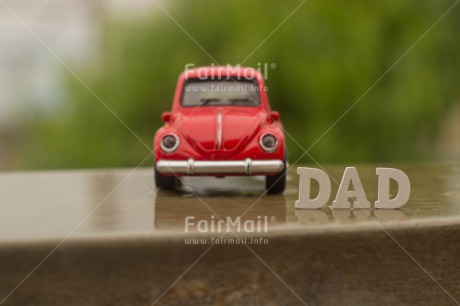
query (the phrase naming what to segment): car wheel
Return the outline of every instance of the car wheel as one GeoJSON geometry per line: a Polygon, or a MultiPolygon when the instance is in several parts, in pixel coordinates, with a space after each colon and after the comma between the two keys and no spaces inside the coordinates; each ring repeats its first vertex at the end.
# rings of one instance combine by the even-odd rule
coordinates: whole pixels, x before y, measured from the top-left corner
{"type": "Polygon", "coordinates": [[[165,176],[158,172],[155,167],[155,169],[154,174],[156,187],[160,189],[167,190],[175,190],[175,188],[177,184],[178,179],[174,176],[165,176]]]}
{"type": "Polygon", "coordinates": [[[286,161],[284,161],[284,166],[283,170],[275,175],[270,176],[266,176],[266,190],[267,194],[277,194],[281,193],[285,190],[286,182],[286,161]]]}

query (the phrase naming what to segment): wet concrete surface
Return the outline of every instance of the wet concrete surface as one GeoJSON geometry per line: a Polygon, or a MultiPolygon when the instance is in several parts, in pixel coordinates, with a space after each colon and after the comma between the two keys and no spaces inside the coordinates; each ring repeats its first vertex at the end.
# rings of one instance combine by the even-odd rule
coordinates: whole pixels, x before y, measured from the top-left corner
{"type": "MultiPolygon", "coordinates": [[[[401,210],[332,210],[326,207],[321,210],[295,210],[294,203],[298,197],[298,178],[294,169],[289,173],[287,187],[284,195],[264,195],[264,177],[185,178],[183,186],[176,192],[157,191],[154,186],[152,169],[95,170],[5,173],[0,174],[0,240],[63,238],[71,233],[72,237],[96,234],[113,234],[146,233],[170,231],[184,232],[184,221],[187,216],[194,216],[196,220],[224,219],[228,217],[256,220],[267,215],[270,229],[288,227],[319,226],[331,224],[351,225],[362,222],[401,222],[423,218],[460,216],[460,167],[451,165],[391,165],[407,172],[411,181],[412,189],[410,200],[401,210]]],[[[377,179],[374,166],[358,166],[357,168],[369,201],[373,203],[377,196],[377,179]]],[[[334,198],[345,166],[326,167],[331,178],[333,189],[329,206],[334,198]]]]}
{"type": "MultiPolygon", "coordinates": [[[[264,196],[264,178],[252,177],[218,179],[214,178],[187,178],[178,192],[157,191],[154,187],[152,169],[130,169],[0,173],[0,305],[48,305],[52,304],[93,305],[327,305],[335,304],[348,305],[456,305],[460,299],[460,234],[460,165],[377,165],[397,168],[406,172],[411,180],[412,190],[409,202],[401,210],[296,210],[293,205],[298,195],[298,179],[294,168],[289,174],[285,195],[264,196]],[[226,233],[210,230],[211,224],[217,225],[219,219],[239,218],[262,223],[261,230],[226,233]],[[246,239],[246,244],[217,244],[209,241],[218,238],[246,239]],[[197,222],[206,219],[207,232],[201,232],[197,222]],[[194,225],[185,230],[186,217],[193,217],[194,225]],[[186,239],[199,239],[196,244],[186,239]]],[[[377,188],[376,165],[357,165],[369,201],[376,201],[377,188]]],[[[345,166],[325,167],[333,182],[332,201],[345,166]]]]}

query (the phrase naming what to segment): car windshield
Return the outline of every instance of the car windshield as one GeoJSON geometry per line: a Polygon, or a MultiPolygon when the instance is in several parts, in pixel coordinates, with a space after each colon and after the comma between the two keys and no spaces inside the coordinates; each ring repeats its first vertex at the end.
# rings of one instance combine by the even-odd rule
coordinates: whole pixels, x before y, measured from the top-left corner
{"type": "Polygon", "coordinates": [[[182,106],[227,106],[231,105],[236,106],[256,106],[260,104],[259,93],[259,88],[256,80],[236,80],[232,79],[220,80],[200,80],[188,80],[185,84],[181,102],[182,106]]]}

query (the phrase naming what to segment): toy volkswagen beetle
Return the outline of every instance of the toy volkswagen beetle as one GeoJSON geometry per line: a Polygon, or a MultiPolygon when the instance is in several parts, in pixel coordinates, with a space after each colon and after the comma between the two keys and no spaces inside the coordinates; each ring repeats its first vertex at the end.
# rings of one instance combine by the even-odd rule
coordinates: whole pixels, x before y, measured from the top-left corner
{"type": "Polygon", "coordinates": [[[284,191],[286,179],[286,150],[283,131],[278,112],[271,111],[262,74],[257,69],[235,66],[211,66],[187,70],[180,75],[173,102],[172,111],[163,113],[162,120],[166,123],[156,133],[154,141],[155,165],[155,181],[158,188],[169,190],[174,189],[180,176],[213,176],[220,177],[229,176],[262,175],[266,176],[266,189],[268,193],[280,193],[284,191]]]}

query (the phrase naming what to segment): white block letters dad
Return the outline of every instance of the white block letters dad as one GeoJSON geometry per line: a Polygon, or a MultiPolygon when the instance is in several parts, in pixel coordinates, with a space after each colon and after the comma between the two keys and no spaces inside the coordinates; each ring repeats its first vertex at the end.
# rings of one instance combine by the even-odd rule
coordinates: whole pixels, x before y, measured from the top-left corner
{"type": "MultiPolygon", "coordinates": [[[[331,183],[327,174],[322,170],[311,168],[299,167],[296,172],[299,176],[299,198],[295,203],[295,208],[306,209],[318,209],[326,205],[329,200],[331,193],[331,183]],[[311,180],[317,181],[319,185],[319,192],[317,198],[311,199],[311,180]]],[[[378,199],[375,203],[375,208],[380,209],[395,209],[400,208],[405,205],[409,198],[410,194],[410,182],[408,176],[401,170],[390,168],[377,168],[376,173],[378,176],[378,199]],[[399,191],[395,198],[390,199],[390,178],[397,183],[399,191]]],[[[355,167],[347,167],[344,172],[336,197],[331,206],[332,209],[352,209],[350,198],[354,199],[353,208],[360,209],[371,208],[370,202],[368,201],[357,171],[355,167]]]]}

